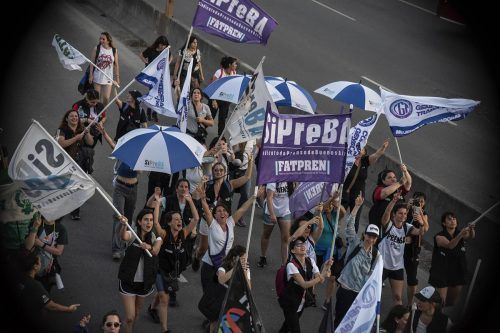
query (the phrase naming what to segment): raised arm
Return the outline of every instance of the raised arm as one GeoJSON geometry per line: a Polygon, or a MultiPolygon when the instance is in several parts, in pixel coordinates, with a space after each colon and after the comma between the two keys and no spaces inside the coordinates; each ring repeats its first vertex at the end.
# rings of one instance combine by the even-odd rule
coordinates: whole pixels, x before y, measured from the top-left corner
{"type": "Polygon", "coordinates": [[[355,205],[349,215],[347,216],[346,221],[346,231],[345,233],[348,243],[353,243],[357,236],[355,229],[355,218],[358,211],[362,204],[363,204],[364,200],[362,196],[362,195],[361,191],[360,194],[356,197],[355,201],[355,205]]]}
{"type": "Polygon", "coordinates": [[[154,207],[153,218],[153,223],[156,234],[160,236],[161,238],[165,238],[166,236],[166,232],[161,226],[159,222],[159,218],[161,201],[160,200],[156,200],[152,202],[152,206],[154,207]]]}
{"type": "Polygon", "coordinates": [[[403,173],[403,179],[404,181],[402,185],[403,185],[406,191],[410,191],[412,183],[412,178],[410,174],[407,169],[406,165],[405,164],[401,164],[401,170],[403,173]]]}
{"type": "Polygon", "coordinates": [[[374,153],[368,156],[370,165],[375,164],[378,160],[385,152],[389,144],[389,140],[388,138],[384,140],[384,141],[380,148],[374,153]]]}
{"type": "Polygon", "coordinates": [[[290,241],[292,241],[303,235],[303,234],[308,226],[312,226],[314,224],[318,224],[320,219],[320,217],[318,216],[316,216],[311,219],[298,228],[290,238],[290,241]]]}
{"type": "Polygon", "coordinates": [[[185,237],[187,237],[192,231],[196,226],[199,221],[200,220],[198,211],[195,206],[193,199],[190,194],[185,194],[185,198],[189,205],[193,216],[190,220],[189,224],[183,228],[185,237]]]}
{"type": "Polygon", "coordinates": [[[210,226],[213,220],[213,216],[209,206],[206,200],[206,192],[205,188],[206,186],[206,182],[205,182],[199,186],[196,190],[198,193],[199,198],[200,196],[200,202],[201,202],[206,221],[208,226],[210,226]]]}
{"type": "Polygon", "coordinates": [[[316,242],[317,242],[321,236],[322,232],[324,228],[324,224],[323,217],[322,212],[323,214],[323,204],[324,203],[320,202],[316,209],[319,219],[317,226],[311,235],[315,243],[316,242]]]}
{"type": "Polygon", "coordinates": [[[230,183],[233,189],[236,189],[242,186],[248,181],[251,179],[253,168],[253,157],[251,154],[248,159],[248,165],[245,174],[243,176],[233,180],[230,180],[230,183]]]}
{"type": "Polygon", "coordinates": [[[238,221],[252,205],[257,196],[253,195],[243,204],[243,205],[232,214],[234,221],[238,221]]]}
{"type": "Polygon", "coordinates": [[[389,222],[390,221],[391,213],[397,201],[399,200],[400,196],[400,191],[398,191],[393,197],[392,199],[387,206],[381,219],[381,224],[384,229],[389,222]]]}

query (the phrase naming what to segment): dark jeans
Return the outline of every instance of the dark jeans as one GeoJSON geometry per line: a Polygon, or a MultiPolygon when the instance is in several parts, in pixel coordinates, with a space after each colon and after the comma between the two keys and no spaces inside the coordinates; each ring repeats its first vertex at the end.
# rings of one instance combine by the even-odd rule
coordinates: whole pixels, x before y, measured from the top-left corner
{"type": "Polygon", "coordinates": [[[279,333],[299,333],[301,332],[299,319],[303,312],[303,308],[300,312],[297,312],[297,308],[289,307],[282,307],[285,319],[279,331],[279,333]]]}
{"type": "Polygon", "coordinates": [[[200,274],[203,293],[207,293],[210,289],[212,285],[216,283],[214,280],[217,269],[215,267],[208,264],[204,262],[202,262],[201,270],[200,274]]]}
{"type": "MultiPolygon", "coordinates": [[[[230,103],[229,102],[221,101],[217,100],[218,108],[216,109],[211,108],[211,110],[212,116],[214,119],[218,111],[218,135],[219,137],[222,133],[225,127],[226,119],[228,115],[230,103]]],[[[211,107],[211,103],[210,102],[210,107],[211,107]]]]}
{"type": "Polygon", "coordinates": [[[346,289],[339,285],[336,296],[335,314],[334,325],[335,329],[339,325],[347,312],[356,298],[359,293],[346,289]]]}
{"type": "MultiPolygon", "coordinates": [[[[113,184],[114,188],[112,198],[113,200],[113,204],[117,209],[122,214],[128,219],[130,225],[132,225],[133,217],[137,196],[137,184],[130,187],[114,181],[113,184]]],[[[124,252],[125,248],[125,242],[123,242],[120,236],[121,224],[118,219],[116,215],[113,215],[113,222],[112,245],[112,252],[124,252]]]]}

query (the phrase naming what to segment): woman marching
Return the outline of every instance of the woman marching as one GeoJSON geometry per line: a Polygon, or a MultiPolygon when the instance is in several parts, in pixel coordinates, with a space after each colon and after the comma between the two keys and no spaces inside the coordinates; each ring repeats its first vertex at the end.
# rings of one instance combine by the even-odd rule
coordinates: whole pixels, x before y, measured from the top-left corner
{"type": "Polygon", "coordinates": [[[144,209],[137,215],[136,222],[136,226],[138,235],[142,242],[141,244],[133,237],[132,232],[127,230],[128,219],[122,215],[119,220],[122,224],[121,233],[122,240],[127,242],[127,247],[122,261],[119,268],[118,278],[119,280],[119,290],[121,294],[125,310],[126,333],[131,333],[145,298],[151,294],[154,290],[153,284],[155,283],[157,273],[158,265],[157,255],[160,250],[162,243],[162,237],[157,238],[152,231],[153,225],[153,212],[149,209],[144,209]],[[145,253],[147,249],[152,255],[152,257],[145,253]]]}
{"type": "Polygon", "coordinates": [[[95,55],[95,64],[108,76],[105,76],[100,70],[95,70],[94,65],[90,64],[89,83],[93,84],[94,88],[101,96],[102,104],[107,105],[110,99],[112,84],[120,85],[120,80],[118,58],[118,53],[113,44],[112,36],[107,32],[102,32],[100,36],[99,43],[93,50],[93,55],[95,55]],[[115,75],[114,82],[108,78],[113,78],[113,75],[115,75]]]}

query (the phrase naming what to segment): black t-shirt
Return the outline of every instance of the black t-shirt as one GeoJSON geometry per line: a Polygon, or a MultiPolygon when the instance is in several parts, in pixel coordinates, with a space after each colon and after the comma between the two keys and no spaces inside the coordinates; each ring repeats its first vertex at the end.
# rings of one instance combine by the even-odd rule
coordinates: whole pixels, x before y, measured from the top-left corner
{"type": "Polygon", "coordinates": [[[57,222],[52,225],[44,224],[38,229],[37,235],[40,239],[40,240],[48,245],[68,245],[68,238],[66,228],[59,222],[57,222]]]}
{"type": "MultiPolygon", "coordinates": [[[[370,156],[366,155],[361,158],[359,168],[360,168],[357,176],[349,192],[350,194],[354,195],[354,199],[358,195],[360,191],[364,193],[365,189],[366,180],[368,176],[368,172],[367,171],[370,164],[369,161],[369,157],[370,156]]],[[[358,166],[354,163],[351,169],[344,182],[345,190],[347,190],[351,183],[358,168],[358,166]]]]}
{"type": "Polygon", "coordinates": [[[143,57],[147,59],[148,61],[148,63],[144,65],[146,66],[152,62],[161,52],[154,49],[148,48],[142,52],[143,57]]]}
{"type": "Polygon", "coordinates": [[[39,313],[43,309],[45,305],[51,301],[49,294],[40,282],[34,279],[29,276],[25,275],[23,277],[18,285],[19,301],[23,309],[25,309],[25,313],[39,313]]]}
{"type": "MultiPolygon", "coordinates": [[[[77,160],[77,156],[79,153],[83,144],[83,140],[79,140],[68,146],[64,148],[68,153],[74,160],[77,160]]],[[[72,138],[76,135],[82,132],[77,130],[75,133],[71,128],[67,127],[69,126],[59,127],[59,135],[64,137],[66,141],[72,138]]]]}
{"type": "Polygon", "coordinates": [[[147,119],[145,113],[141,108],[138,110],[132,107],[127,103],[123,103],[121,108],[119,110],[120,114],[120,118],[117,125],[115,140],[116,141],[122,136],[128,132],[132,130],[140,127],[141,123],[146,123],[147,119]]]}
{"type": "MultiPolygon", "coordinates": [[[[78,101],[73,104],[72,109],[78,112],[83,125],[86,126],[90,124],[97,114],[98,114],[103,110],[104,106],[102,103],[98,102],[95,107],[91,107],[85,98],[79,101],[78,101]]],[[[102,142],[102,134],[98,130],[95,124],[90,128],[90,134],[94,137],[94,142],[92,145],[88,145],[84,139],[83,144],[84,146],[94,148],[98,141],[102,142]]],[[[99,115],[99,122],[107,115],[104,111],[100,117],[99,115]]]]}

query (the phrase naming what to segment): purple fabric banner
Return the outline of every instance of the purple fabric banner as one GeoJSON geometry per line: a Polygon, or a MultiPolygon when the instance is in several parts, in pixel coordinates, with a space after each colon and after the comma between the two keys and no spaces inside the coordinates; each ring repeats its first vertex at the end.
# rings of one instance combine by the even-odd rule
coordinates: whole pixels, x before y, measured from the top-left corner
{"type": "Polygon", "coordinates": [[[338,115],[314,115],[310,116],[282,115],[272,112],[269,102],[266,111],[263,137],[259,161],[258,178],[258,184],[264,184],[274,182],[287,182],[291,181],[341,183],[343,182],[347,143],[347,132],[350,125],[350,114],[338,115]]]}
{"type": "Polygon", "coordinates": [[[197,28],[210,34],[215,35],[234,42],[241,43],[267,44],[267,41],[271,33],[277,26],[277,22],[269,15],[255,4],[248,0],[199,0],[196,12],[193,21],[192,26],[197,28]]]}
{"type": "Polygon", "coordinates": [[[338,187],[338,183],[310,182],[303,182],[298,185],[289,199],[289,207],[294,219],[305,214],[308,211],[316,206],[322,201],[324,202],[330,198],[332,192],[336,191],[338,187]]]}

